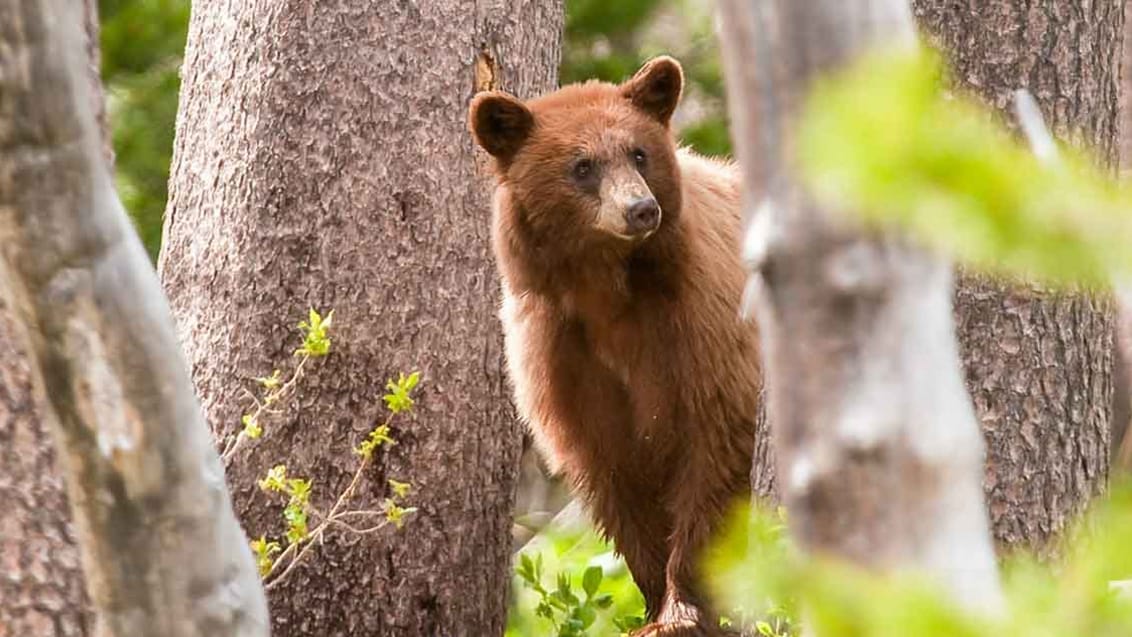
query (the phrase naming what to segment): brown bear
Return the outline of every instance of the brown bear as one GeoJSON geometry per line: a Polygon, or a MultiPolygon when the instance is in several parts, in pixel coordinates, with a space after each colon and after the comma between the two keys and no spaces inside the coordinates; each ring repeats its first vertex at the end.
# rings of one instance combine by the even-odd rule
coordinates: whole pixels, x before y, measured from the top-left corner
{"type": "Polygon", "coordinates": [[[510,378],[518,408],[552,470],[565,475],[625,560],[646,601],[648,624],[639,635],[716,635],[717,615],[707,607],[699,563],[702,550],[736,499],[747,496],[761,385],[755,327],[740,318],[739,304],[746,277],[740,259],[740,177],[734,165],[702,157],[677,146],[669,124],[683,89],[682,68],[673,58],[659,56],[621,85],[593,81],[572,85],[526,103],[500,92],[479,93],[470,104],[469,124],[476,142],[493,156],[496,179],[492,241],[503,288],[502,318],[510,378]]]}

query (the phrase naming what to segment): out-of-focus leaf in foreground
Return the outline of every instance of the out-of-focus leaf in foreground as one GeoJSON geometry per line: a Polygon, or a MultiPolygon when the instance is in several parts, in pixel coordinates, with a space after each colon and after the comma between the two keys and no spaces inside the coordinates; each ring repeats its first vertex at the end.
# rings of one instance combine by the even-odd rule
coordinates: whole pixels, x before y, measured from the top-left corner
{"type": "Polygon", "coordinates": [[[899,225],[924,244],[985,271],[1043,278],[1055,283],[1104,281],[1110,273],[1132,274],[1132,198],[1082,153],[1063,146],[1056,161],[1041,161],[991,113],[967,96],[949,95],[944,89],[944,72],[937,56],[922,49],[915,52],[875,52],[842,73],[816,83],[799,122],[797,156],[804,183],[818,200],[841,211],[854,213],[870,223],[899,225]]]}

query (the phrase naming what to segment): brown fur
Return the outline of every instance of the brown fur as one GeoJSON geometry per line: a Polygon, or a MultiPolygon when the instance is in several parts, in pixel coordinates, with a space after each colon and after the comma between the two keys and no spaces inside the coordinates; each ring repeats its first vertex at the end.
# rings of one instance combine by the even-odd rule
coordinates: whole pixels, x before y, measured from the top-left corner
{"type": "Polygon", "coordinates": [[[503,285],[503,321],[509,368],[517,403],[551,469],[567,476],[626,561],[645,598],[650,625],[641,635],[715,635],[716,615],[707,608],[698,566],[701,550],[735,500],[747,496],[760,386],[756,330],[739,319],[738,308],[745,276],[739,258],[739,175],[735,167],[676,148],[668,123],[683,81],[676,61],[660,57],[622,86],[595,82],[569,86],[525,104],[499,93],[480,94],[472,104],[470,122],[478,142],[496,157],[497,186],[493,223],[493,245],[503,285]],[[631,167],[638,172],[662,209],[660,227],[647,238],[631,240],[610,235],[600,220],[605,202],[572,179],[571,166],[582,155],[601,160],[603,179],[631,167]],[[643,169],[625,163],[635,148],[648,154],[643,169]]]}

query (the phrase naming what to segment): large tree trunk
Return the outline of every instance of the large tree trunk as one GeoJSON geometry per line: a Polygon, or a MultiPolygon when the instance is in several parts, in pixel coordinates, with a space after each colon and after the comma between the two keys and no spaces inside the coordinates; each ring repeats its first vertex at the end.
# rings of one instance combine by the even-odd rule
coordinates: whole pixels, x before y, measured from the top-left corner
{"type": "Polygon", "coordinates": [[[88,635],[92,620],[85,592],[80,558],[67,500],[66,486],[41,404],[35,400],[33,392],[32,365],[19,338],[13,309],[0,298],[0,502],[4,502],[5,511],[0,522],[0,637],[76,637],[88,635]]]}
{"type": "MultiPolygon", "coordinates": [[[[957,287],[956,304],[961,348],[967,381],[988,444],[987,487],[995,537],[1003,546],[1029,546],[1042,551],[1105,484],[1109,465],[1109,432],[1112,409],[1113,311],[1109,300],[1087,295],[1049,294],[1034,286],[1014,285],[975,276],[964,276],[957,287]]],[[[1118,76],[1123,24],[1122,0],[1097,0],[1088,4],[1067,0],[987,0],[975,3],[946,0],[913,0],[915,14],[935,44],[944,50],[959,82],[1005,113],[1015,89],[1026,88],[1035,96],[1048,123],[1060,138],[1091,147],[1103,163],[1115,161],[1118,141],[1118,76]]]]}
{"type": "MultiPolygon", "coordinates": [[[[96,634],[112,637],[193,637],[216,634],[257,636],[266,634],[266,605],[250,551],[231,510],[216,453],[212,449],[172,327],[172,320],[145,253],[114,193],[94,110],[82,5],[62,0],[21,0],[0,5],[0,140],[0,303],[16,319],[7,326],[27,343],[28,376],[44,401],[67,480],[89,594],[97,613],[96,634]]],[[[44,547],[31,538],[30,553],[44,547]]],[[[35,602],[59,602],[57,595],[35,602]]]]}
{"type": "Polygon", "coordinates": [[[563,17],[562,2],[449,1],[398,3],[351,0],[314,9],[306,2],[265,0],[237,3],[203,0],[195,3],[188,37],[163,250],[158,265],[215,434],[234,433],[247,406],[239,388],[285,362],[296,345],[294,325],[310,306],[335,312],[335,351],[307,371],[300,393],[257,441],[236,454],[227,476],[249,535],[279,535],[280,503],[259,493],[255,481],[276,462],[314,479],[313,505],[324,506],[349,481],[355,464],[350,450],[382,414],[381,389],[398,371],[422,370],[422,390],[414,418],[393,428],[398,443],[369,474],[356,501],[363,508],[386,495],[385,476],[413,483],[412,504],[420,508],[401,535],[392,531],[358,538],[335,534],[285,582],[271,591],[270,604],[277,635],[492,635],[503,631],[509,575],[511,512],[522,437],[505,389],[497,291],[489,250],[489,190],[477,174],[471,140],[464,128],[466,107],[476,88],[501,87],[525,97],[554,87],[563,17]]]}
{"type": "Polygon", "coordinates": [[[838,69],[871,44],[913,41],[911,16],[905,0],[774,0],[758,3],[732,0],[723,3],[722,37],[735,142],[748,185],[746,257],[753,269],[749,295],[759,321],[767,373],[768,417],[772,427],[781,495],[787,507],[791,531],[805,549],[881,569],[914,569],[934,577],[958,601],[974,608],[995,607],[999,600],[998,579],[981,486],[982,442],[962,381],[950,303],[951,277],[948,265],[905,244],[899,238],[865,233],[807,196],[792,173],[794,124],[807,90],[817,76],[838,69]]]}
{"type": "MultiPolygon", "coordinates": [[[[1117,315],[1114,354],[1114,378],[1113,423],[1110,443],[1112,470],[1114,474],[1132,472],[1132,436],[1129,431],[1132,420],[1132,338],[1132,281],[1126,279],[1113,281],[1116,289],[1117,315]]],[[[1129,32],[1132,27],[1132,0],[1123,0],[1124,36],[1121,48],[1119,102],[1119,172],[1122,179],[1127,180],[1132,173],[1132,36],[1129,32]]]]}
{"type": "MultiPolygon", "coordinates": [[[[0,580],[0,636],[65,637],[88,635],[92,621],[63,477],[41,404],[34,399],[31,364],[23,343],[19,342],[13,309],[0,302],[0,502],[6,503],[7,512],[0,524],[0,580]]],[[[109,163],[112,158],[99,70],[100,57],[97,0],[84,0],[84,18],[91,104],[102,139],[103,155],[109,163]]]]}

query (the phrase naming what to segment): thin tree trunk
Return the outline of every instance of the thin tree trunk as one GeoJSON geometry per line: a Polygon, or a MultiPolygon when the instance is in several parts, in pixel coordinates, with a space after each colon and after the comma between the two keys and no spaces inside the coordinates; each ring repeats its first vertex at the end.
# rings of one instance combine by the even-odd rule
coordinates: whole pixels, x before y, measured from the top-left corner
{"type": "MultiPolygon", "coordinates": [[[[1028,546],[1042,551],[1106,483],[1109,464],[1108,440],[1112,410],[1113,309],[1110,300],[1084,295],[1051,295],[1035,286],[1014,285],[975,276],[963,276],[957,288],[956,304],[961,350],[969,389],[988,444],[986,484],[996,539],[1005,546],[1028,546]]],[[[988,0],[977,3],[958,3],[951,0],[913,0],[914,13],[935,44],[944,50],[959,82],[1005,114],[1014,89],[1025,88],[1033,94],[1053,132],[1063,139],[1090,147],[1104,163],[1113,164],[1118,144],[1118,76],[1123,24],[1122,0],[1098,0],[1086,4],[1069,0],[988,0]]]]}
{"type": "MultiPolygon", "coordinates": [[[[93,108],[83,7],[63,0],[20,0],[0,5],[0,149],[0,300],[17,320],[10,324],[18,348],[26,337],[30,379],[45,402],[66,475],[89,594],[97,613],[95,633],[109,637],[266,635],[265,604],[250,553],[229,504],[216,454],[212,451],[172,329],[172,321],[144,251],[114,193],[93,108]]],[[[57,595],[41,601],[49,611],[57,595]]]]}
{"type": "Polygon", "coordinates": [[[498,86],[526,97],[554,87],[563,17],[562,2],[447,1],[398,3],[349,0],[314,10],[305,2],[256,0],[239,4],[202,0],[194,5],[185,60],[163,252],[159,267],[215,435],[232,434],[249,405],[239,390],[287,361],[296,344],[295,322],[311,307],[334,311],[334,350],[307,371],[299,395],[266,427],[266,434],[235,456],[227,474],[242,519],[250,535],[280,535],[280,502],[260,494],[255,482],[274,464],[286,463],[291,474],[313,477],[316,508],[341,491],[355,469],[351,450],[383,414],[381,395],[387,378],[419,368],[423,379],[415,415],[393,427],[396,440],[358,491],[357,507],[373,505],[387,494],[386,477],[413,483],[410,504],[419,507],[401,534],[391,530],[359,538],[336,532],[269,597],[277,635],[492,635],[503,631],[509,575],[511,515],[522,437],[506,391],[496,281],[489,253],[489,205],[464,122],[467,105],[475,90],[498,86]]]}
{"type": "Polygon", "coordinates": [[[995,607],[999,599],[998,579],[981,486],[982,442],[961,377],[950,304],[950,267],[892,237],[866,235],[808,198],[790,172],[794,122],[806,90],[815,77],[844,65],[865,47],[884,41],[912,42],[913,28],[906,0],[770,0],[766,2],[723,1],[722,37],[734,136],[747,181],[750,231],[746,248],[754,272],[749,292],[761,330],[768,390],[768,418],[772,426],[780,489],[792,532],[806,549],[882,569],[913,568],[933,576],[959,601],[971,607],[995,607]]]}
{"type": "MultiPolygon", "coordinates": [[[[0,524],[0,602],[0,636],[65,637],[88,635],[92,624],[89,601],[85,593],[83,575],[63,477],[44,414],[44,405],[34,400],[32,366],[23,343],[19,342],[13,309],[0,302],[0,502],[5,502],[7,511],[0,524]]],[[[103,136],[103,152],[108,163],[112,157],[99,70],[100,52],[97,0],[84,0],[84,18],[92,108],[103,136]]]]}

